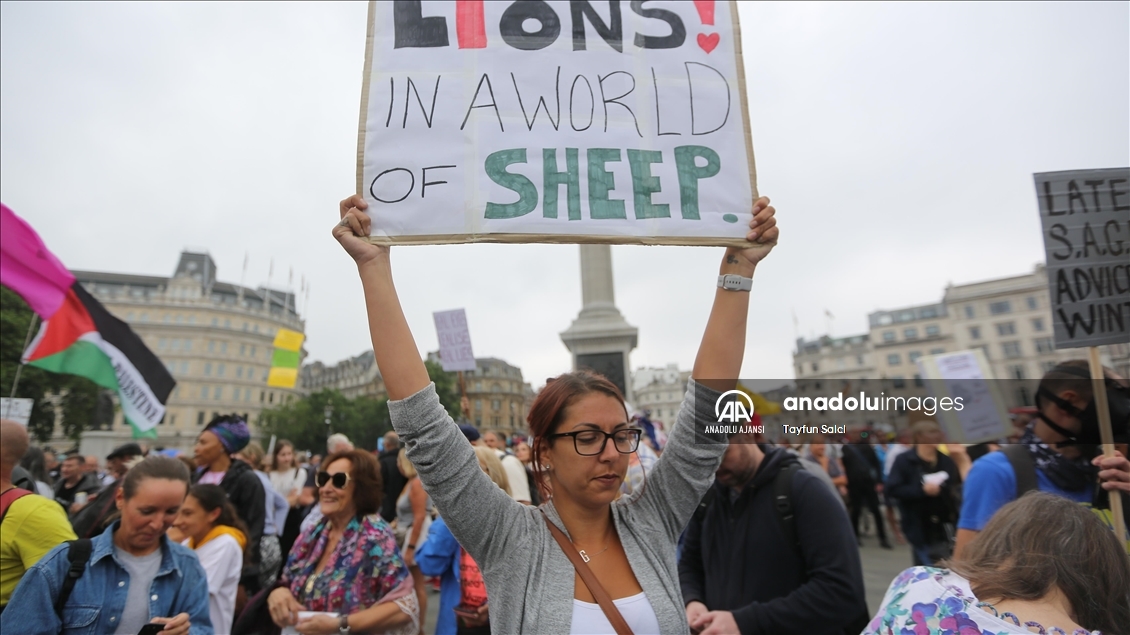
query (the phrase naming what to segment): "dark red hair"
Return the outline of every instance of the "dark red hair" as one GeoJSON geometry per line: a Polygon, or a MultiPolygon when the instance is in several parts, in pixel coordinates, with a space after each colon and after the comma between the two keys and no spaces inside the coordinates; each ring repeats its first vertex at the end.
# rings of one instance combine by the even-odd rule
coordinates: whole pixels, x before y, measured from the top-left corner
{"type": "Polygon", "coordinates": [[[583,396],[595,393],[602,394],[615,398],[625,409],[625,418],[627,414],[624,398],[618,387],[605,377],[592,371],[584,370],[564,374],[548,380],[544,388],[539,392],[530,409],[527,419],[530,433],[533,439],[531,446],[531,465],[542,500],[546,500],[550,494],[545,475],[542,469],[541,453],[542,441],[549,435],[554,433],[566,417],[566,409],[583,396]]]}

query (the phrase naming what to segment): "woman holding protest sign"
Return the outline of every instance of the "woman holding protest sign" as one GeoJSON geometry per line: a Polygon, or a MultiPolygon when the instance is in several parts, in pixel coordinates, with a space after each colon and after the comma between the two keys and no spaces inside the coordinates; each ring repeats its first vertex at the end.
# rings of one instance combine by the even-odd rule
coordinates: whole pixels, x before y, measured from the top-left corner
{"type": "MultiPolygon", "coordinates": [[[[628,467],[627,455],[637,449],[641,430],[630,427],[622,396],[613,383],[593,373],[568,373],[547,384],[533,405],[529,419],[538,481],[553,498],[538,508],[519,504],[489,483],[489,476],[475,469],[476,455],[438,400],[407,323],[393,283],[389,248],[369,243],[370,221],[360,195],[340,202],[341,221],[332,233],[355,261],[362,281],[375,356],[388,390],[392,422],[422,480],[455,537],[482,569],[491,601],[491,628],[497,632],[685,632],[687,628],[674,555],[679,534],[710,484],[727,445],[724,433],[706,433],[706,424],[717,423],[715,408],[724,391],[734,388],[744,355],[751,275],[779,237],[773,209],[764,197],[753,206],[745,249],[727,248],[721,263],[719,283],[683,405],[665,451],[640,492],[620,498],[620,487],[628,467]]],[[[735,629],[730,613],[711,614],[706,626],[715,630],[735,629]]]]}

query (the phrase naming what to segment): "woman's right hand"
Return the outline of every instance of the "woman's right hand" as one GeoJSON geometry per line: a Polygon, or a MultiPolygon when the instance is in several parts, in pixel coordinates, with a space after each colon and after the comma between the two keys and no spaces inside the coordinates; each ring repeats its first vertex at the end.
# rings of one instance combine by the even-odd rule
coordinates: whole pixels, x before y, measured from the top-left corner
{"type": "Polygon", "coordinates": [[[333,235],[353,259],[359,267],[369,262],[382,258],[388,259],[389,247],[370,243],[367,238],[370,234],[371,220],[363,211],[369,207],[360,195],[353,195],[341,201],[339,207],[341,221],[332,230],[333,235]]]}
{"type": "Polygon", "coordinates": [[[297,601],[289,589],[285,587],[279,587],[270,593],[268,597],[268,608],[273,622],[280,627],[297,624],[297,612],[306,610],[304,606],[297,601]]]}

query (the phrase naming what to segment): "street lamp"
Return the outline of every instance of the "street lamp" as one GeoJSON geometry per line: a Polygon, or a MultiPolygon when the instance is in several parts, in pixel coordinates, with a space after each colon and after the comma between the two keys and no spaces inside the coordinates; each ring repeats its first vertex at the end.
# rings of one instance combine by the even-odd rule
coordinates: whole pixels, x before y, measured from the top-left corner
{"type": "Polygon", "coordinates": [[[332,433],[331,421],[334,409],[332,403],[328,403],[325,407],[324,412],[325,421],[327,432],[327,439],[332,433]]]}

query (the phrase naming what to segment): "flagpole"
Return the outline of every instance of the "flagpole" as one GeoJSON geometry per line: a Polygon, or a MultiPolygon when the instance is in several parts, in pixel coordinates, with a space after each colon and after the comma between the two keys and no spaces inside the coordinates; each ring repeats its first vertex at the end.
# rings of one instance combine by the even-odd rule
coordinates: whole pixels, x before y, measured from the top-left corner
{"type": "MultiPolygon", "coordinates": [[[[21,350],[21,359],[26,350],[32,339],[38,316],[39,315],[33,312],[25,338],[25,342],[21,350]]],[[[21,376],[24,362],[21,360],[17,367],[15,374],[8,404],[8,410],[12,407],[12,401],[15,397],[19,381],[21,376]]],[[[7,417],[9,413],[5,411],[2,416],[7,417]]]]}

